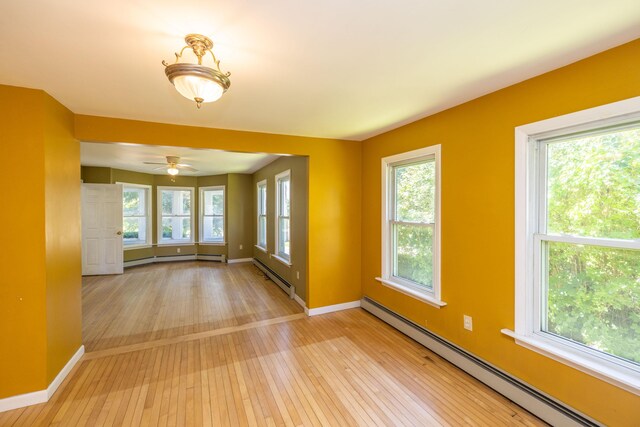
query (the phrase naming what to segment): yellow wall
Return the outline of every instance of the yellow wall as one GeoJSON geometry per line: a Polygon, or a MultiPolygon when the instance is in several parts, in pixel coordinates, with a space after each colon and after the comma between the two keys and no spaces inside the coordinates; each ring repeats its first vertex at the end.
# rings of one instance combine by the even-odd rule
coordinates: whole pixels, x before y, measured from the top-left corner
{"type": "Polygon", "coordinates": [[[45,108],[44,156],[46,267],[46,276],[47,354],[47,385],[51,382],[82,344],[81,267],[80,172],[80,144],[73,138],[73,114],[67,109],[48,95],[44,94],[45,108]]]}
{"type": "Polygon", "coordinates": [[[194,127],[77,115],[76,114],[75,135],[79,140],[94,142],[110,142],[115,141],[143,144],[223,149],[236,151],[302,155],[309,157],[309,226],[307,285],[307,305],[311,308],[358,300],[361,296],[360,277],[360,245],[361,143],[328,139],[310,138],[194,127]]]}
{"type": "Polygon", "coordinates": [[[79,210],[80,192],[79,147],[73,136],[73,114],[42,91],[4,86],[0,86],[0,121],[3,155],[15,161],[4,162],[2,193],[9,208],[1,211],[0,220],[7,225],[3,233],[9,244],[2,248],[0,259],[2,271],[0,287],[0,398],[41,390],[45,389],[81,345],[80,266],[80,245],[79,210]]]}
{"type": "Polygon", "coordinates": [[[363,200],[362,233],[362,273],[363,293],[484,359],[602,422],[613,425],[638,425],[640,421],[640,397],[627,392],[519,346],[499,331],[503,328],[514,329],[514,127],[552,117],[640,95],[640,39],[631,43],[483,97],[371,139],[363,143],[363,200]],[[373,279],[381,274],[381,175],[381,157],[435,144],[442,144],[442,298],[448,305],[440,310],[382,286],[373,279]],[[473,316],[474,331],[469,332],[463,329],[463,313],[473,316]]]}
{"type": "Polygon", "coordinates": [[[43,92],[0,85],[0,145],[4,157],[16,160],[3,163],[2,194],[5,201],[17,209],[0,209],[0,223],[10,225],[3,230],[3,236],[11,246],[5,245],[0,250],[0,329],[0,398],[38,390],[46,388],[46,293],[45,239],[45,221],[44,156],[43,135],[44,119],[43,92]]]}

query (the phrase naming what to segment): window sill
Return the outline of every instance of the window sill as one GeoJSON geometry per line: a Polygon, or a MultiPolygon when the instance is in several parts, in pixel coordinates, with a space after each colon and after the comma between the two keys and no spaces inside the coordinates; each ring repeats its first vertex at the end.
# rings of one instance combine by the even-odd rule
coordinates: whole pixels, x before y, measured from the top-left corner
{"type": "Polygon", "coordinates": [[[596,377],[604,381],[619,387],[636,395],[640,395],[640,372],[597,356],[589,354],[589,352],[536,335],[529,336],[520,334],[508,329],[501,329],[502,334],[506,335],[514,339],[517,344],[531,350],[548,357],[554,360],[596,377]]]}
{"type": "Polygon", "coordinates": [[[275,254],[271,254],[271,257],[275,259],[288,267],[289,267],[293,264],[290,261],[275,254]]]}
{"type": "Polygon", "coordinates": [[[211,242],[206,241],[202,242],[196,242],[198,245],[203,246],[226,246],[227,244],[227,242],[215,242],[211,241],[211,242]]]}
{"type": "Polygon", "coordinates": [[[254,245],[255,248],[265,253],[267,253],[267,249],[258,245],[254,245]]]}
{"type": "Polygon", "coordinates": [[[407,287],[401,285],[392,281],[378,277],[374,279],[380,282],[385,286],[391,288],[404,294],[426,303],[438,308],[445,307],[447,303],[423,293],[407,287]]]}
{"type": "Polygon", "coordinates": [[[131,250],[142,249],[151,248],[154,246],[150,244],[139,244],[137,245],[123,245],[123,249],[124,251],[131,250]]]}

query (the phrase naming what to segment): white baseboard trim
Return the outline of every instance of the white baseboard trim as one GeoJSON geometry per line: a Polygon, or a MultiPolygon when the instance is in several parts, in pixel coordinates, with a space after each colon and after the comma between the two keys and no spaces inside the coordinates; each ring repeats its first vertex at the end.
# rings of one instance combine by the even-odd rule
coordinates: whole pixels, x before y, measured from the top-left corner
{"type": "Polygon", "coordinates": [[[229,259],[227,262],[230,264],[239,263],[252,262],[253,260],[253,258],[242,258],[238,259],[229,259]]]}
{"type": "Polygon", "coordinates": [[[154,262],[164,262],[183,261],[196,260],[197,255],[185,255],[181,256],[156,256],[154,260],[154,262]]]}
{"type": "Polygon", "coordinates": [[[58,388],[84,354],[84,346],[82,345],[70,359],[47,388],[48,389],[0,399],[0,413],[3,412],[28,406],[47,402],[53,395],[58,388]]]}
{"type": "Polygon", "coordinates": [[[354,301],[327,306],[319,307],[310,309],[305,307],[305,312],[308,316],[312,316],[324,314],[343,310],[360,307],[361,305],[361,300],[354,301]]]}
{"type": "Polygon", "coordinates": [[[496,391],[545,421],[554,426],[601,426],[602,424],[550,396],[504,371],[468,352],[462,348],[420,326],[387,308],[375,301],[365,297],[362,301],[362,308],[442,357],[496,391]]]}
{"type": "Polygon", "coordinates": [[[130,267],[142,265],[151,264],[155,262],[155,260],[152,256],[151,258],[147,258],[136,260],[126,261],[122,264],[125,268],[130,267]]]}
{"type": "Polygon", "coordinates": [[[208,254],[199,254],[195,256],[197,260],[212,261],[216,261],[224,263],[227,257],[223,254],[218,255],[208,254]]]}
{"type": "Polygon", "coordinates": [[[301,307],[306,309],[306,305],[305,301],[296,294],[294,295],[294,299],[301,307]]]}

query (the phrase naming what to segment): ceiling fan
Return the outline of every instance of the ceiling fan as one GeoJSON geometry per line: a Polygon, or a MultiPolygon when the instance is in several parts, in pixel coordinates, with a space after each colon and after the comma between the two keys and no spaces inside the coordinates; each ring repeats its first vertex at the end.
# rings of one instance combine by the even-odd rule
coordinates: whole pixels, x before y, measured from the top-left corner
{"type": "Polygon", "coordinates": [[[144,164],[157,165],[164,165],[152,170],[161,170],[166,169],[167,173],[171,175],[176,175],[182,170],[193,172],[197,172],[197,170],[188,164],[179,163],[180,157],[176,156],[166,156],[166,163],[156,162],[144,162],[144,164]]]}

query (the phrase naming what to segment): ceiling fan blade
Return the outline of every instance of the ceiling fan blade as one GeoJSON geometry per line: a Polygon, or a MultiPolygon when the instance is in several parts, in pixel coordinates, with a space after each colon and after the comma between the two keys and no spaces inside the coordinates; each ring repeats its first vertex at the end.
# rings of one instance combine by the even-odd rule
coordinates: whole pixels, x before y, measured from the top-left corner
{"type": "Polygon", "coordinates": [[[143,162],[144,164],[157,165],[166,165],[166,163],[164,162],[143,162]]]}
{"type": "Polygon", "coordinates": [[[182,167],[192,167],[192,165],[191,164],[187,164],[179,163],[175,166],[182,167]]]}
{"type": "Polygon", "coordinates": [[[198,170],[192,167],[188,166],[181,165],[177,165],[178,167],[178,169],[193,172],[197,172],[198,170]]]}
{"type": "Polygon", "coordinates": [[[152,170],[156,171],[154,170],[166,170],[168,167],[168,165],[166,165],[152,169],[152,170]]]}

